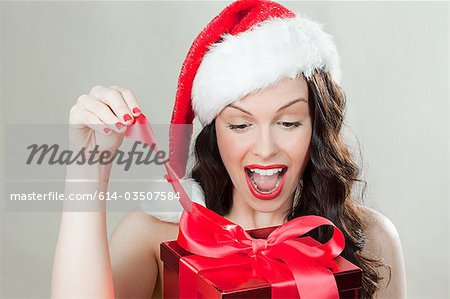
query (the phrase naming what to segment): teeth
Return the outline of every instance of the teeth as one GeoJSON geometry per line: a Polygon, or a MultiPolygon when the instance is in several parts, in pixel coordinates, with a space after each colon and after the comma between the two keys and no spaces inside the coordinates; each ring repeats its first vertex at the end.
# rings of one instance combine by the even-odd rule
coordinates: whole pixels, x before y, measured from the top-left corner
{"type": "Polygon", "coordinates": [[[257,189],[260,192],[265,194],[269,194],[279,187],[281,180],[282,179],[281,176],[280,176],[277,181],[276,185],[273,189],[269,190],[261,190],[256,183],[253,178],[252,176],[251,179],[252,184],[256,190],[257,189]]]}
{"type": "Polygon", "coordinates": [[[254,172],[259,174],[262,175],[270,176],[278,172],[280,172],[284,169],[282,168],[264,169],[258,169],[254,168],[256,169],[250,169],[251,172],[254,172]]]}

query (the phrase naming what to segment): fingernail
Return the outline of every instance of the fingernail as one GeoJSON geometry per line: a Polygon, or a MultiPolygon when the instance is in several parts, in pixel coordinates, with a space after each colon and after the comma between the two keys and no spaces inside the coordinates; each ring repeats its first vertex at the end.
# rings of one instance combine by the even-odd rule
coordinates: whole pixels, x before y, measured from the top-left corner
{"type": "Polygon", "coordinates": [[[124,126],[125,128],[125,125],[119,122],[118,122],[114,125],[116,125],[117,129],[119,129],[119,130],[123,128],[124,126]]]}
{"type": "Polygon", "coordinates": [[[139,108],[135,107],[135,109],[134,107],[132,111],[134,114],[138,114],[142,112],[141,111],[139,108]]]}
{"type": "Polygon", "coordinates": [[[111,131],[111,129],[109,128],[105,128],[103,129],[106,134],[109,134],[111,131]]]}
{"type": "Polygon", "coordinates": [[[130,115],[129,114],[125,114],[123,118],[125,120],[123,121],[128,121],[132,119],[130,115]]]}

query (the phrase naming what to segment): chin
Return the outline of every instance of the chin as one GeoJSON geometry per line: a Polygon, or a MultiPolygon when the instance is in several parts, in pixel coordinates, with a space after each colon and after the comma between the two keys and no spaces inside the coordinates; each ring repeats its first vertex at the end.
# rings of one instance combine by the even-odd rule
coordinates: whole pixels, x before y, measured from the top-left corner
{"type": "Polygon", "coordinates": [[[251,207],[260,212],[274,212],[280,209],[285,203],[288,199],[284,196],[281,195],[271,200],[263,200],[253,197],[250,193],[249,197],[252,199],[248,203],[251,207]]]}

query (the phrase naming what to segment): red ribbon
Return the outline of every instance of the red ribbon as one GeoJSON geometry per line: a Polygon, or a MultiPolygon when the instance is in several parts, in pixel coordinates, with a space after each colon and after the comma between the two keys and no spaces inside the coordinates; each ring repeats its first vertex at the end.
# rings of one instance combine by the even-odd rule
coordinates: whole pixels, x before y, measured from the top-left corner
{"type": "MultiPolygon", "coordinates": [[[[154,144],[154,149],[156,152],[160,150],[158,146],[149,122],[145,116],[146,115],[142,114],[134,118],[132,125],[128,126],[125,133],[125,137],[134,140],[140,141],[146,144],[150,147],[154,144]]],[[[167,173],[166,178],[172,185],[175,192],[178,192],[180,196],[179,201],[185,211],[190,212],[192,208],[192,202],[189,197],[179,180],[179,179],[174,170],[170,167],[169,163],[164,163],[167,173]]]]}
{"type": "MultiPolygon", "coordinates": [[[[190,298],[198,296],[196,290],[192,290],[195,282],[197,272],[207,268],[215,268],[240,264],[251,264],[260,270],[261,275],[272,283],[272,298],[281,298],[292,297],[293,292],[292,285],[277,282],[276,277],[283,263],[287,266],[295,280],[296,290],[295,294],[301,299],[316,298],[339,298],[338,291],[333,273],[330,269],[336,269],[336,264],[333,259],[341,253],[345,246],[345,239],[341,231],[328,219],[318,216],[302,216],[285,223],[270,233],[267,239],[254,239],[240,226],[228,220],[205,207],[191,201],[169,163],[164,164],[167,171],[166,179],[171,183],[175,191],[180,193],[180,202],[184,209],[179,225],[179,233],[177,241],[183,248],[198,256],[189,256],[180,259],[180,298],[190,298]],[[326,244],[313,245],[300,241],[299,237],[322,225],[328,225],[334,228],[333,235],[326,244]]],[[[142,113],[127,130],[125,136],[131,139],[140,141],[150,145],[155,144],[155,150],[158,151],[154,136],[147,118],[142,113]]],[[[239,279],[233,276],[229,279],[239,279]]]]}
{"type": "MultiPolygon", "coordinates": [[[[338,291],[333,273],[330,269],[336,269],[336,264],[333,259],[341,253],[345,245],[345,240],[341,231],[328,219],[318,216],[302,216],[285,223],[277,228],[265,239],[254,239],[240,226],[231,222],[203,206],[193,203],[193,210],[189,213],[183,212],[179,225],[178,243],[183,248],[199,256],[210,258],[221,258],[221,266],[228,266],[232,263],[242,263],[243,257],[248,264],[255,260],[262,260],[269,265],[261,275],[270,278],[270,269],[275,270],[280,267],[279,259],[290,269],[296,283],[298,296],[302,299],[311,298],[339,298],[338,291]],[[329,241],[324,244],[314,245],[309,245],[295,239],[322,225],[331,225],[334,229],[333,235],[329,241]]],[[[184,260],[180,260],[180,298],[191,298],[194,294],[189,287],[195,285],[192,277],[185,282],[183,278],[182,271],[186,274],[182,267],[189,267],[184,260]]],[[[272,285],[272,298],[287,298],[292,291],[281,285],[272,285]]],[[[207,264],[212,262],[204,260],[207,264]]]]}

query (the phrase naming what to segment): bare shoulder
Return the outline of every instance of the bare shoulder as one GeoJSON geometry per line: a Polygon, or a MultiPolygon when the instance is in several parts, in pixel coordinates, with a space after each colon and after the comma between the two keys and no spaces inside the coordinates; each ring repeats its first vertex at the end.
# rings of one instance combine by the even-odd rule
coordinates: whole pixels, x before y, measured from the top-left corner
{"type": "Polygon", "coordinates": [[[362,206],[366,229],[365,233],[367,238],[366,243],[363,249],[363,253],[366,257],[380,259],[387,267],[378,268],[379,273],[383,278],[379,288],[374,297],[377,298],[406,298],[406,278],[405,267],[401,243],[399,234],[393,222],[387,217],[378,211],[370,207],[362,206]]]}
{"type": "MultiPolygon", "coordinates": [[[[364,219],[366,226],[366,234],[370,240],[369,239],[367,245],[371,245],[375,246],[385,244],[381,241],[399,241],[399,235],[397,230],[395,226],[390,219],[385,216],[385,215],[374,209],[366,206],[361,206],[365,219],[364,219]]],[[[375,247],[370,249],[376,249],[375,247]]],[[[394,242],[394,246],[396,242],[394,242]]]]}
{"type": "Polygon", "coordinates": [[[171,234],[178,229],[178,224],[162,221],[144,212],[139,210],[134,210],[136,211],[129,212],[120,222],[113,233],[112,237],[116,236],[115,235],[124,233],[131,237],[139,237],[140,243],[144,242],[146,245],[150,245],[154,242],[168,237],[172,237],[171,234]]]}
{"type": "Polygon", "coordinates": [[[157,283],[160,270],[159,259],[159,243],[166,241],[176,239],[178,232],[178,225],[172,223],[164,222],[152,216],[141,211],[137,210],[129,213],[121,220],[112,234],[110,241],[110,251],[115,293],[117,298],[151,298],[153,293],[158,286],[157,283]]]}

